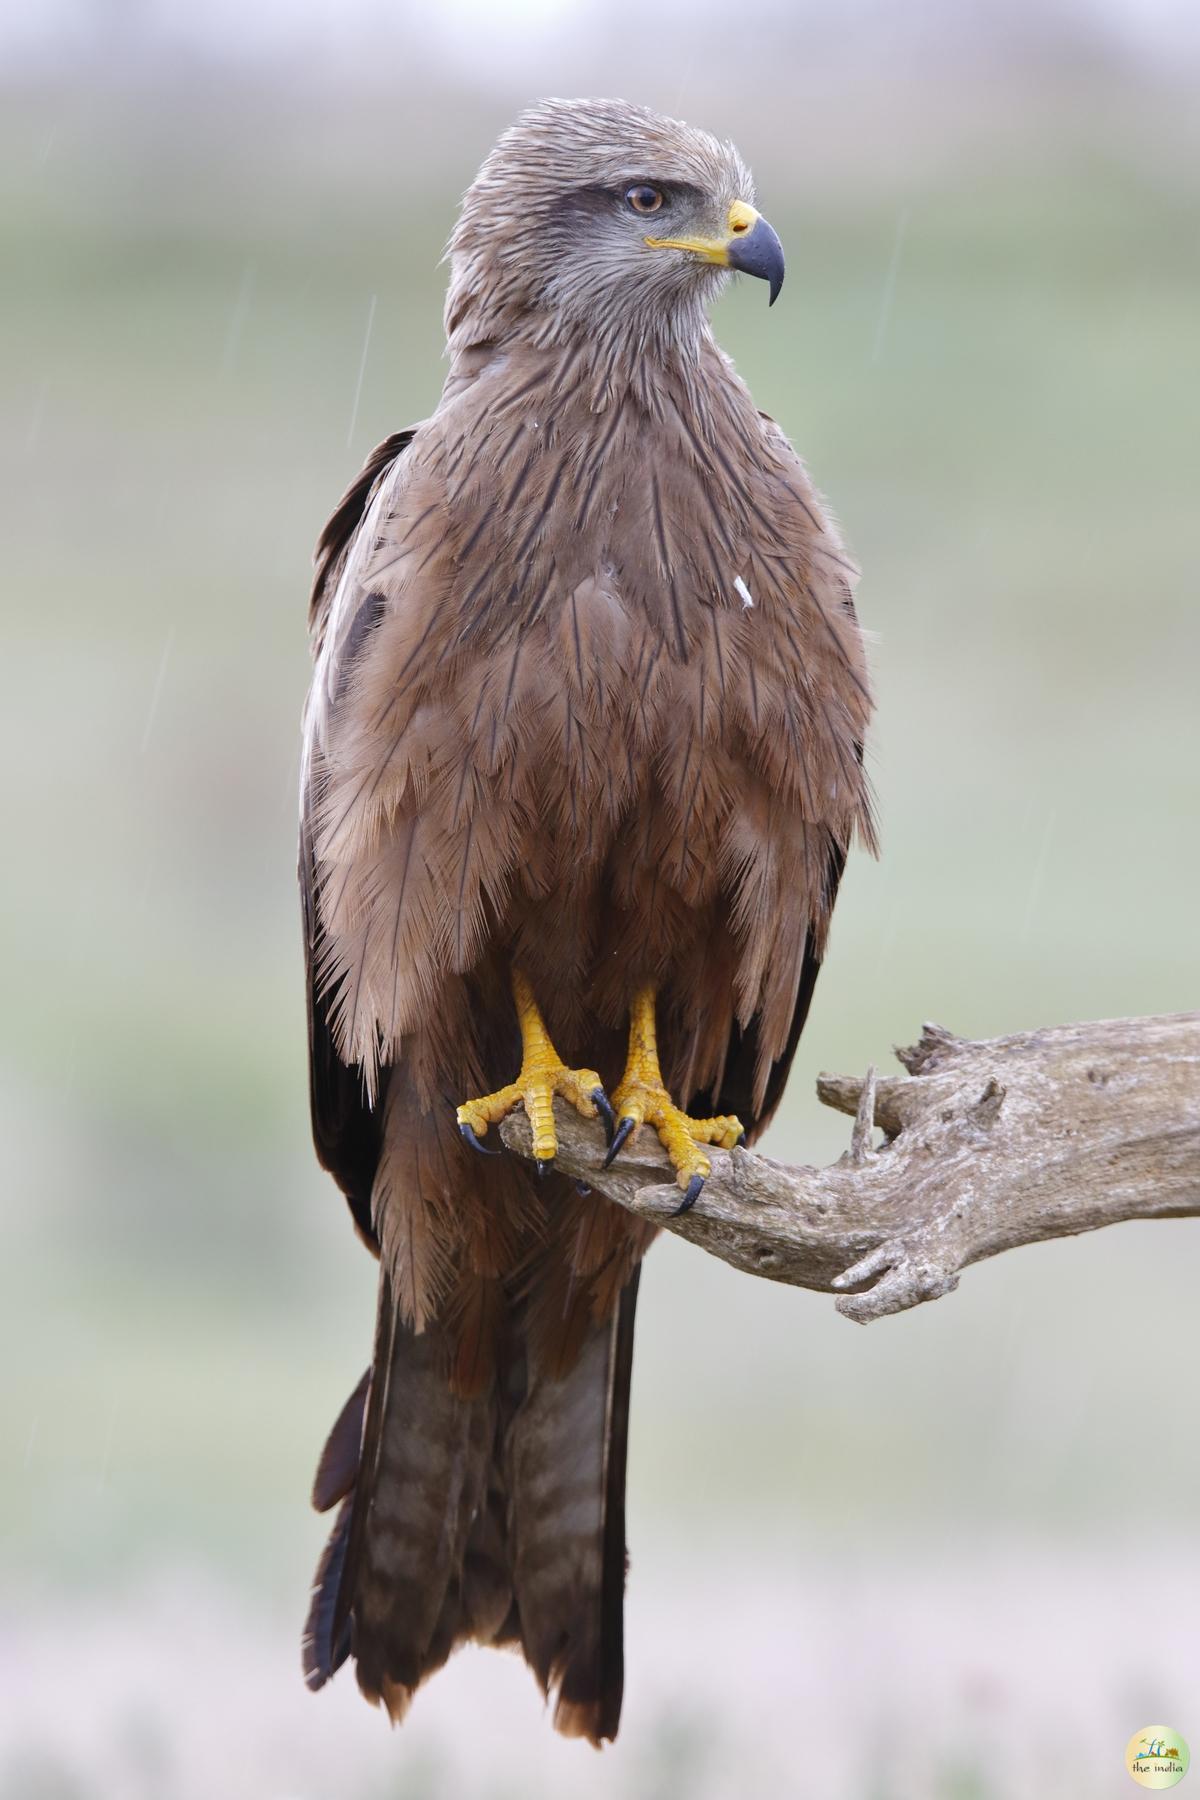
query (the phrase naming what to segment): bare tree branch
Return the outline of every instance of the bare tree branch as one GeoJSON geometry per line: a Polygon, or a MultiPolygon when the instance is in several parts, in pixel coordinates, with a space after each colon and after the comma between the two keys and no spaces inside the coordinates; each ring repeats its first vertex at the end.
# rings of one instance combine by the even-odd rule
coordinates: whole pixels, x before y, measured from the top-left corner
{"type": "MultiPolygon", "coordinates": [[[[1066,1025],[984,1042],[965,1041],[927,1024],[917,1046],[897,1053],[908,1074],[886,1079],[821,1076],[819,1098],[856,1118],[849,1150],[829,1168],[789,1167],[749,1151],[712,1152],[713,1171],[692,1211],[675,1216],[681,1197],[656,1138],[644,1128],[606,1171],[601,1127],[557,1105],[558,1167],[620,1204],[749,1273],[837,1295],[838,1311],[862,1323],[952,1292],[964,1267],[1015,1246],[1089,1231],[1123,1220],[1200,1215],[1200,1013],[1066,1025]],[[883,1129],[883,1144],[872,1147],[872,1127],[883,1129]]],[[[518,1113],[502,1125],[503,1140],[518,1153],[531,1154],[527,1121],[518,1113]]]]}

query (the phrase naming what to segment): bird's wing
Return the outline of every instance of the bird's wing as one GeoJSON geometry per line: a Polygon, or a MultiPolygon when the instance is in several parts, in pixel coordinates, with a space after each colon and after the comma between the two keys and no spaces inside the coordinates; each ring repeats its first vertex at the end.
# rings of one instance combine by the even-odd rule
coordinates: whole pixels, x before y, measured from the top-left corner
{"type": "MultiPolygon", "coordinates": [[[[809,1012],[825,946],[811,931],[805,946],[788,1036],[783,1051],[770,1062],[764,1085],[760,1031],[763,1015],[757,1014],[743,1026],[734,1022],[719,1082],[687,1103],[692,1115],[734,1114],[745,1124],[747,1142],[754,1142],[766,1129],[781,1100],[793,1060],[809,1012]]],[[[858,571],[844,552],[837,534],[810,485],[807,473],[785,433],[774,420],[761,411],[758,415],[767,442],[786,474],[786,483],[811,530],[801,534],[813,551],[804,581],[816,603],[845,617],[857,638],[858,622],[853,595],[858,571]]],[[[828,843],[821,893],[814,915],[827,923],[833,912],[846,859],[846,847],[832,838],[828,843]]],[[[866,847],[874,852],[875,842],[869,787],[864,775],[861,781],[857,830],[866,847]]],[[[861,774],[864,756],[864,739],[859,731],[853,737],[853,751],[861,774]]]]}
{"type": "MultiPolygon", "coordinates": [[[[301,895],[306,967],[311,1120],[318,1159],[342,1186],[361,1234],[375,1249],[377,1241],[370,1213],[371,1187],[379,1155],[381,1110],[366,1105],[360,1068],[346,1065],[336,1049],[330,1022],[331,995],[322,991],[320,974],[324,949],[317,899],[314,842],[316,793],[311,775],[313,734],[317,727],[321,698],[315,683],[305,724],[298,870],[301,895]]],[[[354,648],[354,620],[342,633],[341,646],[328,643],[339,627],[339,589],[352,543],[381,480],[413,440],[413,429],[393,434],[375,449],[327,522],[316,547],[309,619],[314,654],[321,659],[323,677],[336,683],[338,666],[354,648]]],[[[359,636],[367,623],[360,619],[359,636]]]]}
{"type": "MultiPolygon", "coordinates": [[[[809,1012],[822,959],[810,939],[805,950],[786,1049],[771,1064],[762,1101],[756,1105],[755,1096],[759,1078],[759,1028],[761,1015],[755,1015],[744,1029],[735,1022],[729,1040],[721,1081],[714,1089],[688,1099],[687,1110],[695,1117],[705,1117],[733,1113],[745,1126],[747,1144],[756,1141],[766,1129],[781,1101],[795,1053],[809,1012]]],[[[845,853],[832,848],[826,875],[825,899],[826,917],[833,909],[845,861],[845,853]]]]}
{"type": "Polygon", "coordinates": [[[315,653],[319,653],[338,580],[344,568],[348,551],[380,479],[413,440],[415,427],[391,435],[371,452],[362,469],[345,493],[321,533],[314,555],[314,577],[309,606],[309,622],[315,653]]]}

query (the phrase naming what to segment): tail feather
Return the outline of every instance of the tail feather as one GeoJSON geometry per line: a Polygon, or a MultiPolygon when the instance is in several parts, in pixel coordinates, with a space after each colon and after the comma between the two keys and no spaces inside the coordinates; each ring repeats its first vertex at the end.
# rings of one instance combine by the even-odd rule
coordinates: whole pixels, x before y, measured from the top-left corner
{"type": "Polygon", "coordinates": [[[370,1700],[383,1700],[394,1721],[402,1717],[418,1684],[446,1659],[455,1639],[439,1629],[450,1591],[459,1581],[471,1521],[484,1500],[493,1426],[489,1398],[462,1399],[450,1388],[448,1348],[435,1326],[417,1334],[397,1318],[388,1275],[381,1276],[376,1369],[384,1371],[371,1396],[340,1607],[350,1619],[359,1686],[370,1700]]]}
{"type": "Polygon", "coordinates": [[[313,1492],[316,1505],[342,1503],[317,1574],[304,1643],[305,1678],[316,1689],[352,1654],[366,1697],[383,1702],[395,1722],[404,1716],[416,1688],[464,1641],[519,1644],[545,1692],[555,1697],[555,1728],[598,1744],[616,1735],[623,1685],[622,1611],[626,1564],[624,1490],[636,1271],[610,1320],[588,1329],[579,1358],[565,1374],[542,1373],[528,1360],[518,1324],[506,1336],[502,1364],[492,1382],[463,1393],[452,1346],[436,1324],[417,1334],[398,1319],[387,1269],[381,1275],[374,1363],[340,1414],[325,1448],[313,1492]]]}
{"type": "Polygon", "coordinates": [[[510,1555],[523,1650],[544,1690],[556,1694],[555,1728],[569,1736],[584,1736],[597,1744],[616,1735],[623,1689],[623,1604],[626,1561],[624,1496],[629,1389],[637,1273],[624,1290],[615,1315],[602,1326],[593,1327],[573,1368],[562,1379],[534,1378],[510,1429],[510,1555]]]}

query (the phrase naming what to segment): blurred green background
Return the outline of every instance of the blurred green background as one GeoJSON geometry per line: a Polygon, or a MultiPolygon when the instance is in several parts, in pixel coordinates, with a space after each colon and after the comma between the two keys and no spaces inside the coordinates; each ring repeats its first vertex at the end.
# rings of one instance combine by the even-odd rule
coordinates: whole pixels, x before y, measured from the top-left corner
{"type": "Polygon", "coordinates": [[[853,861],[773,1154],[818,1162],[839,1154],[846,1126],[814,1101],[817,1069],[860,1070],[934,1018],[967,1035],[1197,1005],[1199,245],[1194,83],[1084,42],[857,68],[852,34],[814,63],[790,15],[708,13],[684,47],[672,11],[645,15],[527,6],[510,28],[529,48],[492,72],[410,53],[395,19],[377,55],[328,75],[271,43],[241,63],[156,40],[129,6],[64,59],[17,57],[0,118],[5,625],[6,986],[0,1080],[4,1157],[0,1558],[0,1793],[15,1800],[375,1800],[384,1795],[853,1796],[853,1800],[995,1800],[1123,1794],[1122,1745],[1151,1717],[1200,1741],[1200,1453],[1195,1432],[1197,1232],[1185,1222],[1124,1227],[973,1268],[952,1299],[859,1332],[821,1298],[746,1280],[675,1241],[655,1247],[640,1304],[630,1475],[629,1685],[621,1741],[602,1757],[552,1738],[533,1684],[513,1659],[467,1652],[430,1686],[397,1736],[340,1681],[316,1699],[300,1687],[297,1639],[322,1528],[305,1506],[316,1451],[369,1352],[374,1271],[309,1151],[293,832],[308,556],[319,525],[372,443],[433,409],[442,379],[439,257],[459,196],[498,129],[537,92],[609,88],[736,136],[789,252],[788,290],[769,318],[752,283],[722,301],[715,325],[761,403],[792,434],[859,556],[881,708],[871,751],[885,853],[853,861]]]}

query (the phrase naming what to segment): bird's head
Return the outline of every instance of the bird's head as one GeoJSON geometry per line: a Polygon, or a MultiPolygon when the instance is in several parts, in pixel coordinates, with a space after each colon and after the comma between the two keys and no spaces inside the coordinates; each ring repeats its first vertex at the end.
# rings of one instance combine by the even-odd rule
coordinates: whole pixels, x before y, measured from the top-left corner
{"type": "Polygon", "coordinates": [[[445,322],[452,342],[502,336],[517,329],[548,340],[582,330],[608,337],[616,334],[640,341],[682,339],[694,332],[707,304],[737,269],[767,280],[772,303],[783,283],[784,261],[779,238],[753,206],[753,183],[737,150],[698,129],[618,100],[548,100],[527,111],[500,137],[468,191],[450,245],[451,275],[445,322]]]}

